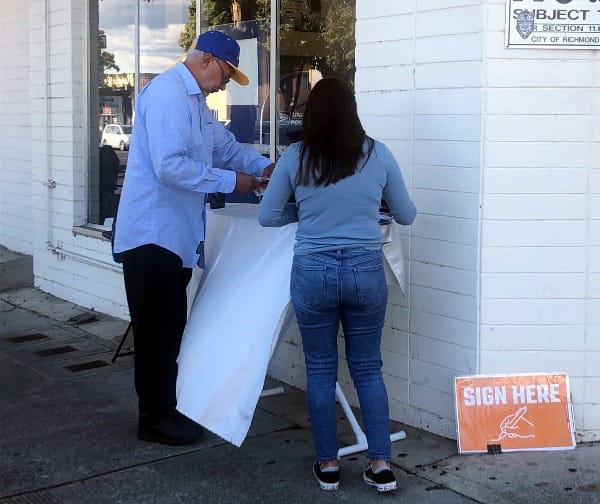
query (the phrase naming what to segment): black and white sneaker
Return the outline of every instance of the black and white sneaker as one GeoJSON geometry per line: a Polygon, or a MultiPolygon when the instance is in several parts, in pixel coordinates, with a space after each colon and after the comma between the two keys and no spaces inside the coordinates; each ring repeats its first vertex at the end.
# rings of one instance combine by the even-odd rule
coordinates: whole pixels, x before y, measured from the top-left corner
{"type": "Polygon", "coordinates": [[[321,489],[327,491],[333,491],[337,490],[339,486],[340,474],[339,469],[335,471],[329,471],[325,472],[321,470],[320,463],[318,460],[313,467],[313,473],[318,482],[321,489]]]}
{"type": "Polygon", "coordinates": [[[367,485],[374,486],[378,492],[386,492],[395,490],[397,487],[396,479],[391,469],[385,469],[378,472],[374,473],[370,464],[369,464],[363,473],[363,480],[367,485]]]}

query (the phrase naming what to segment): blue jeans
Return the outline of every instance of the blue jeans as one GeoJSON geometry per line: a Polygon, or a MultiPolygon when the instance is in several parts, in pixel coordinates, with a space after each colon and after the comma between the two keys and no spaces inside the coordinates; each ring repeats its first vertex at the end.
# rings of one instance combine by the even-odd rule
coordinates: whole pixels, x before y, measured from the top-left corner
{"type": "Polygon", "coordinates": [[[336,420],[335,389],[338,367],[337,337],[340,320],[343,328],[348,367],[359,398],[364,431],[368,442],[368,455],[373,460],[391,460],[391,444],[389,434],[389,412],[387,392],[382,378],[380,345],[388,294],[382,252],[353,248],[294,256],[291,277],[291,297],[302,339],[307,375],[307,399],[316,453],[319,460],[325,462],[337,459],[338,447],[336,420]]]}

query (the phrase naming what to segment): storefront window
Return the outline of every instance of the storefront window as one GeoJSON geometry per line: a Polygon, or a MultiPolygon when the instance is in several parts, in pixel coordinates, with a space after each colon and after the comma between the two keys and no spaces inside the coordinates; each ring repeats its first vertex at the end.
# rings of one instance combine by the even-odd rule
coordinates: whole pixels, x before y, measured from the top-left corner
{"type": "Polygon", "coordinates": [[[207,102],[218,120],[235,135],[239,141],[250,145],[275,160],[287,146],[299,137],[303,112],[308,94],[316,82],[324,76],[336,75],[354,83],[355,0],[279,0],[275,6],[279,24],[273,29],[271,22],[272,9],[271,0],[198,0],[199,12],[196,0],[91,0],[91,41],[90,98],[91,112],[90,129],[91,163],[89,201],[89,223],[110,226],[115,213],[126,168],[131,127],[135,120],[135,100],[138,91],[155,76],[180,58],[195,40],[197,17],[200,22],[200,30],[218,29],[227,33],[238,41],[241,47],[240,67],[250,78],[250,85],[243,87],[231,83],[226,90],[209,95],[207,102]]]}
{"type": "Polygon", "coordinates": [[[279,137],[281,145],[286,145],[296,140],[301,128],[301,122],[308,94],[317,81],[324,77],[336,75],[353,84],[355,71],[354,59],[355,39],[354,31],[355,21],[355,1],[333,0],[282,0],[280,16],[279,83],[278,97],[279,115],[279,137]]]}
{"type": "MultiPolygon", "coordinates": [[[[276,44],[271,44],[270,33],[271,5],[270,0],[200,0],[201,10],[201,30],[218,29],[226,31],[239,41],[256,37],[256,53],[251,47],[246,51],[242,48],[242,59],[249,54],[254,61],[248,61],[249,66],[256,65],[257,81],[257,99],[255,103],[247,103],[246,121],[254,121],[253,130],[250,124],[243,128],[244,134],[238,136],[238,140],[267,147],[270,143],[271,125],[276,127],[276,150],[268,154],[276,157],[292,142],[298,138],[306,99],[312,87],[323,76],[338,75],[353,84],[355,71],[354,59],[355,37],[354,33],[355,17],[355,0],[281,0],[277,3],[279,23],[276,44]],[[272,49],[278,55],[275,69],[269,67],[269,54],[272,49]],[[270,73],[275,73],[278,85],[274,93],[270,89],[270,73]],[[275,100],[275,117],[272,117],[271,98],[275,100]],[[250,110],[251,106],[256,109],[253,118],[250,110]]],[[[229,103],[237,103],[235,96],[229,96],[229,103]]],[[[225,93],[233,93],[229,86],[225,93]]]]}
{"type": "Polygon", "coordinates": [[[132,127],[135,117],[135,102],[138,91],[157,75],[173,64],[184,54],[185,34],[190,25],[195,33],[195,9],[190,9],[190,0],[94,0],[91,17],[92,35],[92,60],[98,63],[91,68],[90,99],[91,103],[90,142],[92,167],[90,179],[89,218],[90,223],[110,226],[115,213],[126,168],[132,127]],[[97,32],[97,42],[94,36],[97,32]]]}

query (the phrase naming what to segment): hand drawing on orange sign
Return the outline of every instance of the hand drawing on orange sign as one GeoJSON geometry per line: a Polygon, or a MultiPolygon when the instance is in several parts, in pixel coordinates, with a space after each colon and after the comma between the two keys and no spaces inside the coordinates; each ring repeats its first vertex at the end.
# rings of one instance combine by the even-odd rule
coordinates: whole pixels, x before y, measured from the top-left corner
{"type": "Polygon", "coordinates": [[[528,407],[521,407],[513,414],[506,416],[502,421],[500,425],[500,434],[498,438],[492,441],[500,441],[506,437],[513,438],[519,438],[523,439],[530,438],[535,438],[535,435],[531,434],[527,435],[522,435],[515,432],[507,432],[510,430],[515,430],[519,428],[519,422],[523,421],[535,428],[534,424],[527,420],[524,415],[527,411],[528,407]]]}

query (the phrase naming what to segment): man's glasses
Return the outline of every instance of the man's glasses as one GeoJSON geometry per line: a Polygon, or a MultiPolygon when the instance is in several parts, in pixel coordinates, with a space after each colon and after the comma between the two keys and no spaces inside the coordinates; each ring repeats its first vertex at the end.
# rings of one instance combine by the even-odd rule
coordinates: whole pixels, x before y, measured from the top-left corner
{"type": "Polygon", "coordinates": [[[215,62],[216,60],[216,62],[219,67],[221,71],[222,77],[222,84],[228,84],[230,81],[231,76],[227,73],[226,73],[223,67],[218,58],[214,57],[213,58],[215,62]]]}

